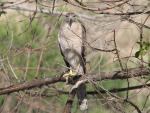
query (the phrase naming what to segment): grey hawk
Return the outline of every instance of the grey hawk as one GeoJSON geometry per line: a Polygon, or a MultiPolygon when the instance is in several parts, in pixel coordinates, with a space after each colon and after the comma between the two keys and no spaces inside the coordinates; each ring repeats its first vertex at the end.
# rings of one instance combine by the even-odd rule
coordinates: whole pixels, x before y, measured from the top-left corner
{"type": "MultiPolygon", "coordinates": [[[[85,49],[84,45],[86,37],[86,32],[85,28],[77,18],[77,17],[78,16],[73,13],[69,13],[65,15],[67,16],[66,17],[63,24],[61,26],[60,31],[58,37],[59,44],[60,50],[65,62],[67,67],[68,67],[69,71],[69,73],[64,74],[64,76],[67,80],[70,77],[72,77],[80,75],[80,76],[84,75],[86,71],[85,62],[85,49]]],[[[77,97],[79,102],[80,108],[80,110],[86,110],[87,108],[86,90],[86,88],[85,84],[81,84],[77,89],[76,91],[77,93],[77,97]]]]}

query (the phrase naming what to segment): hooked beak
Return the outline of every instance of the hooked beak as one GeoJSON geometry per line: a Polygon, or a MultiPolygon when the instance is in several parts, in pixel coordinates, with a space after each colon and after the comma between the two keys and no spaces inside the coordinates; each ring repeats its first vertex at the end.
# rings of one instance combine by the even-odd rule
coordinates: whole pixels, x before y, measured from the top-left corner
{"type": "Polygon", "coordinates": [[[72,20],[71,18],[69,21],[69,26],[71,27],[73,21],[72,20]]]}

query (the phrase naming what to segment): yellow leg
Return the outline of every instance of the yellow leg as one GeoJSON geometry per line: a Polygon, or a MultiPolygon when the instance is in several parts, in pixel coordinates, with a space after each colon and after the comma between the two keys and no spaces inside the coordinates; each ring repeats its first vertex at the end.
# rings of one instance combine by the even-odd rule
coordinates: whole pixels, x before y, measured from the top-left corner
{"type": "Polygon", "coordinates": [[[76,76],[78,74],[76,72],[70,69],[70,71],[69,72],[64,74],[63,76],[66,80],[66,83],[68,83],[69,78],[76,76]]]}

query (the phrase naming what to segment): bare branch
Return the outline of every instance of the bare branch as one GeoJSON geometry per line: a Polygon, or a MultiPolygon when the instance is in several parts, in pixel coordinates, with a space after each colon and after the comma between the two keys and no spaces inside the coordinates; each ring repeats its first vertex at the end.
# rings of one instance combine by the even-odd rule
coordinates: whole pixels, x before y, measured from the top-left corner
{"type": "Polygon", "coordinates": [[[65,79],[61,77],[55,77],[53,78],[39,79],[35,79],[31,81],[17,84],[9,86],[5,88],[1,88],[0,91],[0,95],[7,94],[20,91],[25,90],[31,89],[36,87],[40,87],[44,85],[47,85],[52,84],[58,82],[63,82],[61,81],[65,82],[65,79]]]}
{"type": "MultiPolygon", "coordinates": [[[[107,72],[103,72],[96,74],[88,74],[87,78],[86,78],[85,82],[89,80],[99,81],[109,79],[113,79],[111,80],[118,79],[123,79],[136,77],[145,76],[149,76],[150,74],[150,69],[145,67],[146,68],[131,68],[127,70],[129,71],[125,70],[121,71],[107,72]]],[[[64,79],[61,75],[61,77],[48,78],[42,79],[35,79],[31,81],[17,84],[9,86],[10,87],[1,88],[0,91],[0,95],[8,94],[11,93],[20,91],[25,90],[31,89],[37,87],[41,87],[41,86],[53,84],[59,82],[65,82],[65,77],[64,79]]],[[[81,79],[83,79],[82,77],[81,79]]]]}
{"type": "Polygon", "coordinates": [[[140,67],[138,68],[132,68],[126,69],[122,71],[107,72],[102,72],[99,74],[92,74],[91,77],[96,80],[98,81],[98,80],[113,79],[125,79],[130,78],[137,77],[145,75],[149,76],[150,72],[150,69],[145,67],[146,68],[142,68],[140,67]]]}
{"type": "MultiPolygon", "coordinates": [[[[91,91],[87,91],[87,95],[99,95],[99,93],[100,93],[104,94],[109,92],[112,93],[117,93],[126,91],[130,91],[134,90],[147,88],[150,87],[150,82],[149,84],[145,84],[133,86],[123,88],[119,88],[107,89],[109,90],[105,89],[99,89],[91,91]]],[[[40,96],[45,97],[50,97],[58,95],[67,95],[70,93],[67,91],[65,91],[61,89],[56,89],[56,92],[55,90],[54,94],[47,93],[43,92],[45,93],[32,92],[28,91],[30,92],[26,91],[25,93],[31,96],[36,97],[40,96]]],[[[148,98],[150,95],[147,96],[147,97],[148,98]]]]}
{"type": "Polygon", "coordinates": [[[64,109],[63,113],[71,113],[71,110],[74,99],[76,92],[76,90],[72,90],[72,91],[69,95],[65,106],[64,109]]]}
{"type": "Polygon", "coordinates": [[[140,109],[139,109],[137,105],[136,105],[132,102],[128,100],[126,100],[124,101],[128,103],[136,109],[138,113],[142,113],[140,109]]]}

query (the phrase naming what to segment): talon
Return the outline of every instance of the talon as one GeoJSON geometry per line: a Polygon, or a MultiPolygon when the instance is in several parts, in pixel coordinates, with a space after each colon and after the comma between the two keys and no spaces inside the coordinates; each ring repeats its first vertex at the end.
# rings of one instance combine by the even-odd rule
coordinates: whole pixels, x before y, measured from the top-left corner
{"type": "Polygon", "coordinates": [[[68,84],[69,80],[69,78],[76,76],[78,74],[76,72],[70,69],[70,71],[69,72],[64,74],[63,76],[66,80],[66,84],[68,84]]]}
{"type": "Polygon", "coordinates": [[[71,70],[70,69],[69,75],[70,73],[70,77],[76,76],[77,74],[75,71],[71,70]]]}

